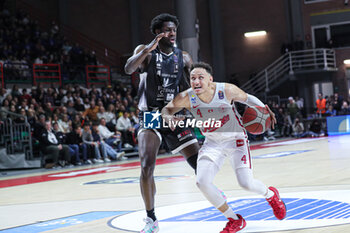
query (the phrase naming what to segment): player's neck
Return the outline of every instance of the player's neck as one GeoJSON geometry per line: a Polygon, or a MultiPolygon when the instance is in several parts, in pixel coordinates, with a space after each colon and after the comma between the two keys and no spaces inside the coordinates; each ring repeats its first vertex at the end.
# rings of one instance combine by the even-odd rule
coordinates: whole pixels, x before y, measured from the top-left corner
{"type": "Polygon", "coordinates": [[[203,103],[207,103],[207,104],[211,102],[213,99],[215,94],[216,88],[216,83],[212,82],[210,86],[209,86],[207,90],[202,93],[197,95],[199,98],[203,103]]]}
{"type": "Polygon", "coordinates": [[[169,53],[173,52],[173,48],[174,47],[170,46],[159,44],[158,46],[160,51],[166,54],[171,54],[169,53]]]}

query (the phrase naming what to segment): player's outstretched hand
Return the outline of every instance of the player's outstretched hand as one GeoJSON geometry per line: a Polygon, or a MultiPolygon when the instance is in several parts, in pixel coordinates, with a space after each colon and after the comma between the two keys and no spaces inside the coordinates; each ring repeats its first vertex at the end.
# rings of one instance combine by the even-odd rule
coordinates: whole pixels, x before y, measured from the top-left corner
{"type": "Polygon", "coordinates": [[[157,34],[156,36],[146,47],[148,51],[149,52],[150,52],[157,48],[159,42],[162,38],[166,36],[166,33],[159,33],[161,34],[157,34]]]}
{"type": "Polygon", "coordinates": [[[275,117],[275,115],[271,110],[268,105],[265,105],[266,108],[269,112],[271,119],[271,129],[274,129],[274,125],[278,122],[277,121],[275,117]]]}

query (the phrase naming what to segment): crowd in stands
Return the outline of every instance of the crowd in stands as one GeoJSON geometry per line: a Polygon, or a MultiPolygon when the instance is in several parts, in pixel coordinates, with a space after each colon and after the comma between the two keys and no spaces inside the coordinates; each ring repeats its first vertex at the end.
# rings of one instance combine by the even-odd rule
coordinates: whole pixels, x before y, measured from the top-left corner
{"type": "Polygon", "coordinates": [[[277,122],[275,129],[275,136],[280,136],[285,137],[289,136],[302,137],[312,137],[325,135],[326,131],[322,120],[326,117],[342,115],[350,115],[350,108],[349,106],[350,98],[344,98],[337,93],[333,95],[324,97],[322,93],[318,93],[318,98],[312,110],[306,111],[303,99],[298,97],[289,97],[287,103],[282,103],[281,105],[271,101],[268,103],[271,109],[275,114],[277,122]],[[311,114],[307,115],[306,112],[314,112],[311,114]],[[307,122],[307,127],[303,124],[307,122]]]}
{"type": "MultiPolygon", "coordinates": [[[[61,64],[63,76],[76,76],[83,71],[85,65],[97,65],[98,62],[94,51],[89,51],[81,46],[77,43],[70,43],[60,32],[58,25],[53,20],[50,30],[46,31],[40,29],[37,21],[31,20],[25,12],[18,10],[14,16],[7,9],[3,9],[0,13],[0,62],[4,64],[4,72],[7,77],[24,79],[26,77],[31,77],[31,68],[32,64],[61,64]]],[[[63,77],[72,79],[75,77],[63,77]]]]}
{"type": "Polygon", "coordinates": [[[53,87],[45,88],[41,85],[34,87],[29,90],[25,89],[20,90],[16,84],[12,89],[8,89],[0,88],[0,100],[1,108],[20,115],[9,114],[4,111],[1,112],[0,120],[4,121],[6,118],[10,118],[17,123],[24,123],[24,115],[31,126],[33,138],[38,141],[43,153],[50,154],[51,166],[63,165],[75,165],[97,163],[123,158],[122,148],[137,148],[137,143],[136,132],[139,122],[137,104],[134,97],[132,89],[121,85],[116,85],[114,88],[110,87],[102,87],[100,90],[93,85],[90,89],[86,89],[78,85],[67,85],[57,88],[53,87]]]}

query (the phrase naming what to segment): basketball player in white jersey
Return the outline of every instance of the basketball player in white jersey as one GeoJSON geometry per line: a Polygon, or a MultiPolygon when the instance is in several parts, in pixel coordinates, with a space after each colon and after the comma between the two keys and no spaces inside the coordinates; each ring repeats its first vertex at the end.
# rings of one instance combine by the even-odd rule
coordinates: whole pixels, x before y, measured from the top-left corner
{"type": "Polygon", "coordinates": [[[286,208],[276,188],[272,187],[267,188],[261,181],[254,179],[252,171],[252,167],[249,146],[246,132],[242,124],[240,116],[232,103],[236,101],[252,106],[266,107],[270,113],[273,127],[276,122],[275,116],[266,104],[265,106],[258,98],[246,93],[233,84],[213,82],[212,69],[207,63],[195,63],[190,72],[191,88],[179,94],[163,108],[162,113],[163,120],[165,120],[172,129],[172,124],[181,121],[181,118],[174,115],[183,108],[189,109],[196,120],[204,121],[210,119],[214,119],[221,124],[210,124],[201,129],[206,138],[202,147],[199,152],[197,164],[197,185],[206,198],[220,211],[228,218],[228,222],[221,233],[233,233],[241,230],[246,226],[246,222],[242,216],[233,212],[233,211],[228,205],[220,190],[213,183],[214,177],[220,169],[223,164],[226,157],[230,158],[230,163],[236,174],[237,179],[240,186],[245,189],[264,196],[272,208],[276,218],[282,220],[286,215],[286,208]]]}

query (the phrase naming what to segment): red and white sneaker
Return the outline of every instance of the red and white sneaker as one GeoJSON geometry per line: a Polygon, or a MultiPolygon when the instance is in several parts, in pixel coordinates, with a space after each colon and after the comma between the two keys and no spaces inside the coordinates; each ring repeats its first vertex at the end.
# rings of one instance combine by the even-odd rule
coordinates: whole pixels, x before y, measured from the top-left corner
{"type": "Polygon", "coordinates": [[[231,219],[233,218],[228,218],[229,220],[226,225],[226,227],[219,233],[235,233],[241,230],[246,226],[246,222],[244,218],[241,215],[237,214],[237,215],[239,219],[237,220],[231,219]]]}
{"type": "Polygon", "coordinates": [[[274,214],[277,219],[281,220],[285,218],[286,214],[286,207],[284,203],[280,198],[279,193],[277,189],[273,187],[269,187],[270,190],[274,192],[274,195],[270,198],[268,198],[266,199],[271,207],[272,207],[273,211],[274,214]]]}

